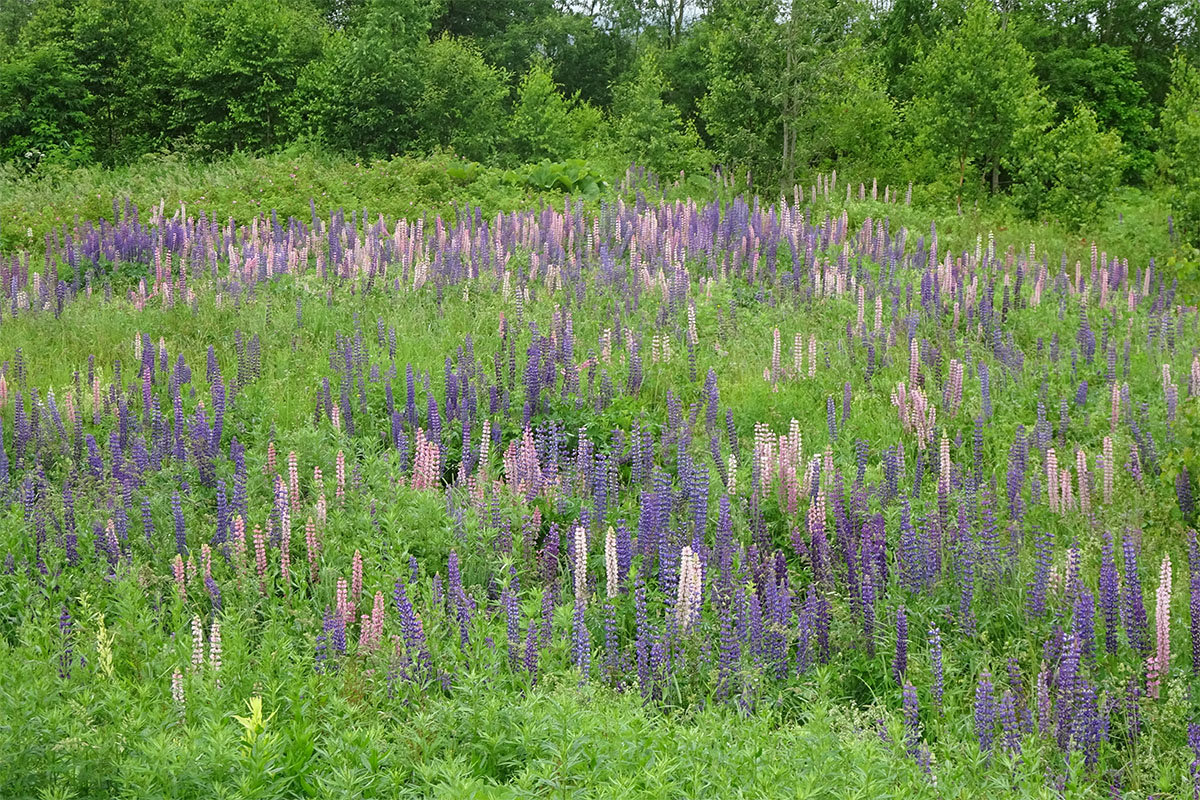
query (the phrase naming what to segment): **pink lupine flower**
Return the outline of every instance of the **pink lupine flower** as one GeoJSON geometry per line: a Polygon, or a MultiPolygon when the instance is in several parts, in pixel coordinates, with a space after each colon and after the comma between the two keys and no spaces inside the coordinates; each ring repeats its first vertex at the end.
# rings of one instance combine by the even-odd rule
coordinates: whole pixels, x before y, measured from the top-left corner
{"type": "Polygon", "coordinates": [[[345,456],[344,451],[339,450],[336,459],[336,491],[335,495],[339,502],[344,502],[345,488],[345,456]]]}
{"type": "Polygon", "coordinates": [[[183,675],[179,670],[175,670],[172,674],[171,684],[172,688],[172,697],[173,701],[177,707],[181,718],[184,716],[186,709],[186,701],[183,682],[183,675]]]}
{"type": "Polygon", "coordinates": [[[265,536],[259,526],[255,526],[253,532],[253,539],[255,550],[257,572],[260,580],[260,591],[265,594],[266,590],[267,560],[265,536]]]}
{"type": "Polygon", "coordinates": [[[296,451],[290,451],[288,457],[288,491],[290,502],[290,508],[293,513],[299,513],[300,503],[298,465],[298,457],[296,451]]]}
{"type": "Polygon", "coordinates": [[[1170,608],[1172,589],[1172,566],[1169,554],[1164,554],[1160,570],[1160,581],[1156,596],[1156,620],[1157,648],[1155,653],[1149,657],[1147,667],[1148,682],[1147,687],[1151,697],[1158,699],[1161,682],[1168,677],[1170,665],[1170,608]]]}
{"type": "Polygon", "coordinates": [[[204,658],[203,626],[199,615],[194,615],[191,622],[193,646],[191,665],[191,671],[196,672],[203,668],[204,658]]]}
{"type": "Polygon", "coordinates": [[[321,544],[318,536],[316,524],[312,517],[308,517],[306,527],[305,538],[308,564],[310,568],[310,580],[315,583],[318,578],[319,555],[321,548],[321,544]]]}
{"type": "Polygon", "coordinates": [[[178,593],[181,600],[186,599],[186,583],[185,570],[181,554],[176,554],[172,562],[172,570],[178,593]]]}

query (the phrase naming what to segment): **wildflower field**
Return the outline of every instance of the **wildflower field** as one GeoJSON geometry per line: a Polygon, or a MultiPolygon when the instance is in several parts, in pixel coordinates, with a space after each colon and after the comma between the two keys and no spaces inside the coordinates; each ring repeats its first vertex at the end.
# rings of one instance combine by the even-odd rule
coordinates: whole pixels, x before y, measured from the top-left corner
{"type": "Polygon", "coordinates": [[[8,248],[0,259],[0,790],[3,798],[328,798],[1138,797],[1185,800],[1200,790],[1200,548],[1193,532],[1200,418],[1200,312],[1154,259],[1079,237],[1046,245],[1017,232],[965,236],[910,205],[910,190],[823,178],[788,197],[673,198],[628,186],[584,203],[566,196],[495,214],[471,206],[394,216],[310,202],[308,214],[212,217],[202,205],[114,203],[8,248]]]}

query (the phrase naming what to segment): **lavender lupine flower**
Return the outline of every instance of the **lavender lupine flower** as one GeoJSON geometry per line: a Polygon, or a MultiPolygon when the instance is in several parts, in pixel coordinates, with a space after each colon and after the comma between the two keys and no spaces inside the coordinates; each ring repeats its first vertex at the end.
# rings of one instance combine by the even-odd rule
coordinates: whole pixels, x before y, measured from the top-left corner
{"type": "Polygon", "coordinates": [[[896,627],[897,634],[895,655],[892,667],[893,678],[902,685],[907,668],[908,652],[908,621],[905,609],[902,604],[898,609],[896,627]]]}
{"type": "Polygon", "coordinates": [[[994,692],[990,674],[986,670],[981,676],[976,688],[974,709],[975,731],[981,750],[986,752],[991,750],[994,742],[997,717],[997,710],[994,692]]]}

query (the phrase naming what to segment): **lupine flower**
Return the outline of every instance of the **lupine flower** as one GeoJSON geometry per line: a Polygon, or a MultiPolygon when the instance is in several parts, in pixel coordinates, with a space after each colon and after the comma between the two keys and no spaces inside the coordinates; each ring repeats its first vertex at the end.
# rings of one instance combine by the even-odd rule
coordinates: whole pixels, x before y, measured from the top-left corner
{"type": "Polygon", "coordinates": [[[927,636],[930,649],[931,670],[933,678],[933,683],[931,689],[934,698],[935,708],[940,716],[943,710],[944,682],[942,644],[940,632],[936,625],[931,625],[927,636]]]}
{"type": "Polygon", "coordinates": [[[996,703],[990,674],[985,671],[981,676],[976,688],[974,714],[976,735],[982,751],[991,751],[994,742],[997,713],[996,703]]]}
{"type": "Polygon", "coordinates": [[[1160,581],[1156,596],[1156,618],[1157,646],[1155,654],[1149,658],[1147,669],[1147,692],[1152,697],[1158,700],[1160,683],[1169,675],[1170,663],[1170,609],[1172,582],[1172,566],[1169,553],[1164,555],[1160,570],[1160,581]]]}
{"type": "Polygon", "coordinates": [[[700,559],[689,546],[684,546],[680,558],[679,577],[675,610],[677,624],[681,632],[686,632],[699,616],[702,593],[702,580],[700,559]]]}
{"type": "Polygon", "coordinates": [[[199,615],[194,615],[191,622],[193,645],[191,668],[193,672],[199,671],[203,667],[204,657],[203,626],[199,615]]]}
{"type": "Polygon", "coordinates": [[[1123,617],[1129,642],[1132,648],[1144,656],[1148,656],[1150,651],[1147,629],[1148,622],[1144,605],[1138,567],[1138,561],[1132,535],[1128,532],[1122,541],[1125,565],[1123,608],[1123,617]]]}
{"type": "Polygon", "coordinates": [[[906,750],[910,756],[916,756],[920,740],[919,715],[918,697],[916,689],[911,683],[906,681],[902,692],[906,750]]]}
{"type": "Polygon", "coordinates": [[[222,661],[221,662],[222,653],[220,621],[214,618],[210,628],[209,643],[209,665],[211,670],[214,674],[220,672],[222,661]]]}
{"type": "Polygon", "coordinates": [[[1003,747],[1010,752],[1018,754],[1021,752],[1021,729],[1018,723],[1015,696],[1011,690],[1006,690],[1001,698],[999,706],[999,714],[1003,736],[1002,741],[1003,747]]]}
{"type": "Polygon", "coordinates": [[[172,692],[172,699],[176,706],[181,719],[184,717],[186,709],[186,699],[184,691],[183,676],[179,670],[175,670],[172,674],[171,684],[172,692]]]}

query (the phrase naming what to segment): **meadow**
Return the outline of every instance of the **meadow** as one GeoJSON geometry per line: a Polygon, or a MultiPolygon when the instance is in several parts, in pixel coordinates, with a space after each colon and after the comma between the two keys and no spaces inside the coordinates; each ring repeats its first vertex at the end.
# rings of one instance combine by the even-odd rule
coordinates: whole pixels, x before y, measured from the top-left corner
{"type": "Polygon", "coordinates": [[[682,184],[634,171],[593,197],[512,188],[498,172],[464,175],[438,162],[324,163],[288,155],[229,162],[216,172],[173,162],[136,174],[87,171],[35,181],[0,179],[0,399],[0,792],[4,798],[589,797],[1149,797],[1200,797],[1200,549],[1194,529],[1200,399],[1200,311],[1165,263],[1172,243],[1166,212],[1150,198],[1123,195],[1082,235],[971,210],[961,214],[922,203],[922,190],[821,176],[789,197],[758,195],[720,177],[682,184]]]}

